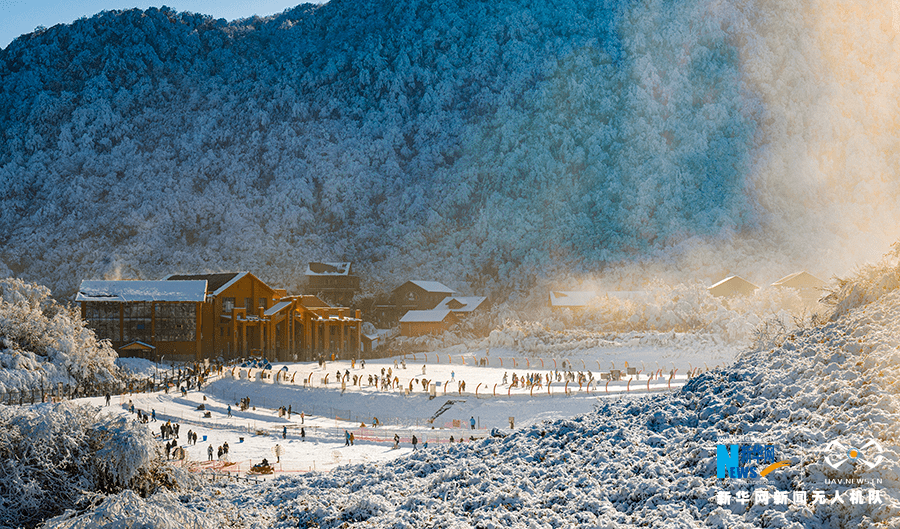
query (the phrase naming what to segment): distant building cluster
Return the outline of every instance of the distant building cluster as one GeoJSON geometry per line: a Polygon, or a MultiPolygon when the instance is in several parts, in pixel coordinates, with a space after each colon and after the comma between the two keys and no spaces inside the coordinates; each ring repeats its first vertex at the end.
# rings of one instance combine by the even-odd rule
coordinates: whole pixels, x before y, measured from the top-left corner
{"type": "MultiPolygon", "coordinates": [[[[161,280],[83,280],[74,301],[80,304],[82,317],[101,339],[109,340],[121,356],[138,356],[156,360],[163,358],[184,361],[196,361],[221,357],[226,359],[257,356],[280,361],[310,361],[322,357],[357,357],[361,353],[371,353],[380,343],[381,335],[363,333],[360,311],[342,306],[333,306],[324,300],[349,306],[359,290],[360,280],[353,272],[350,262],[309,262],[306,272],[308,290],[316,295],[288,295],[286,290],[271,287],[250,272],[183,275],[171,275],[161,280]]],[[[461,296],[441,283],[429,281],[408,281],[393,291],[389,299],[375,308],[377,323],[388,326],[399,325],[401,336],[413,336],[440,333],[487,306],[485,297],[461,296]]]]}
{"type": "MultiPolygon", "coordinates": [[[[588,307],[595,299],[602,297],[613,297],[623,299],[632,299],[639,298],[643,293],[636,291],[611,291],[603,292],[591,290],[573,291],[554,290],[549,293],[549,306],[554,309],[576,309],[588,307]]],[[[779,289],[788,288],[797,290],[803,303],[807,304],[814,303],[821,297],[825,281],[820,279],[805,271],[801,271],[787,276],[773,283],[770,287],[779,289]]],[[[726,299],[736,297],[753,295],[760,287],[736,275],[732,275],[708,287],[708,291],[712,296],[726,299]]]]}
{"type": "Polygon", "coordinates": [[[405,283],[393,290],[388,300],[375,306],[376,318],[383,324],[399,323],[401,336],[417,336],[442,333],[448,330],[455,324],[487,308],[487,298],[478,296],[457,296],[455,291],[439,282],[412,280],[405,283]]]}

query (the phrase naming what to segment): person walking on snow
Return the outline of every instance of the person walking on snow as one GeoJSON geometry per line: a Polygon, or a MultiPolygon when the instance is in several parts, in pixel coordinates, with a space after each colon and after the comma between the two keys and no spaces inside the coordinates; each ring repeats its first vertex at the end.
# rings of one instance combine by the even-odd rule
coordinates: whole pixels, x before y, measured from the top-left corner
{"type": "Polygon", "coordinates": [[[395,434],[393,440],[394,438],[394,444],[392,448],[393,449],[398,449],[399,447],[399,445],[400,439],[398,434],[395,434]]]}
{"type": "Polygon", "coordinates": [[[232,412],[230,404],[227,407],[227,415],[228,417],[232,417],[232,412]]]}
{"type": "Polygon", "coordinates": [[[476,422],[474,418],[474,416],[473,416],[471,417],[470,418],[470,425],[472,430],[476,429],[475,428],[476,422]]]}
{"type": "Polygon", "coordinates": [[[286,426],[283,426],[283,431],[282,433],[283,439],[286,439],[286,435],[287,431],[286,426]]]}
{"type": "Polygon", "coordinates": [[[274,450],[276,457],[276,462],[280,464],[280,458],[283,453],[283,448],[280,444],[276,444],[274,450]]]}
{"type": "Polygon", "coordinates": [[[411,439],[411,442],[414,449],[415,450],[417,449],[417,445],[418,441],[417,437],[414,434],[411,439]]]}
{"type": "Polygon", "coordinates": [[[213,459],[213,453],[214,451],[212,445],[209,445],[208,448],[207,453],[208,451],[208,461],[212,461],[213,459]]]}
{"type": "Polygon", "coordinates": [[[350,446],[350,436],[349,432],[345,429],[344,431],[345,437],[345,446],[350,446]]]}

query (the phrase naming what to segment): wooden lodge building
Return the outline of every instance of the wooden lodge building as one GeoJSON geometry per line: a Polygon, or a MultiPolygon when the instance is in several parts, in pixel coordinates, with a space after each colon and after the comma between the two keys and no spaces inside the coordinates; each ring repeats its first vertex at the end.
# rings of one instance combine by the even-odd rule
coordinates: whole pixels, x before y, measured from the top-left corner
{"type": "Polygon", "coordinates": [[[408,311],[431,310],[447,298],[455,294],[454,290],[436,281],[428,281],[410,280],[393,290],[387,303],[375,304],[375,319],[383,325],[390,325],[399,321],[408,311]]]}
{"type": "Polygon", "coordinates": [[[456,296],[454,290],[439,282],[412,280],[401,285],[392,291],[389,302],[375,306],[376,316],[379,322],[391,324],[395,322],[399,323],[401,335],[410,337],[431,334],[439,334],[451,329],[456,324],[470,317],[478,311],[487,309],[487,298],[479,296],[456,296]]]}
{"type": "Polygon", "coordinates": [[[162,357],[186,361],[223,357],[229,359],[254,355],[281,361],[297,360],[310,361],[320,356],[356,357],[360,351],[361,323],[359,311],[341,307],[331,307],[314,296],[287,295],[285,290],[272,288],[249,272],[195,275],[172,275],[161,281],[83,281],[75,300],[81,305],[82,316],[101,339],[108,339],[122,356],[141,356],[156,360],[162,357]]]}
{"type": "Polygon", "coordinates": [[[305,275],[307,279],[307,291],[339,304],[350,305],[360,286],[360,278],[352,272],[352,262],[309,262],[305,275]]]}

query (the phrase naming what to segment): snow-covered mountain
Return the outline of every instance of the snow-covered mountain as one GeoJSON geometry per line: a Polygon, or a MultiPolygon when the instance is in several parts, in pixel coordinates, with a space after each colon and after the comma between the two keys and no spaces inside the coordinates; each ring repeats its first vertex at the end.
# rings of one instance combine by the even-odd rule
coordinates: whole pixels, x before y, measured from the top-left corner
{"type": "Polygon", "coordinates": [[[775,279],[802,266],[825,278],[863,257],[877,256],[896,235],[898,146],[898,54],[888,6],[874,16],[857,2],[794,2],[689,0],[684,3],[574,0],[549,3],[516,1],[334,0],[322,6],[302,5],[275,16],[230,22],[164,9],[113,11],[20,37],[0,53],[0,271],[51,285],[57,295],[68,295],[82,278],[157,277],[174,272],[249,270],[280,286],[295,288],[309,259],[352,260],[372,287],[393,285],[412,276],[486,293],[526,288],[544,280],[608,269],[621,262],[664,263],[663,269],[695,279],[718,279],[728,270],[775,279]]]}

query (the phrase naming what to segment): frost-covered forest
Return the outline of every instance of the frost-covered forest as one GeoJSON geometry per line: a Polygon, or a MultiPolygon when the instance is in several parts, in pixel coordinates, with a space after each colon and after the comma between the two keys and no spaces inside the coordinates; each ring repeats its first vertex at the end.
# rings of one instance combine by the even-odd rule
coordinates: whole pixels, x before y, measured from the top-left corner
{"type": "Polygon", "coordinates": [[[308,260],[353,260],[368,289],[391,288],[409,278],[438,279],[457,289],[495,295],[603,272],[632,285],[636,280],[618,265],[639,263],[644,276],[672,274],[683,280],[717,280],[730,271],[761,282],[804,268],[825,278],[885,249],[898,222],[898,46],[888,3],[880,10],[858,1],[820,2],[749,0],[628,1],[568,0],[559,2],[415,0],[332,1],[322,6],[302,5],[275,16],[230,22],[164,9],[113,11],[20,37],[0,53],[0,272],[50,285],[56,296],[70,295],[81,278],[157,278],[172,272],[249,270],[278,286],[297,288],[308,260]]]}

